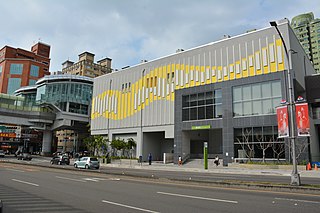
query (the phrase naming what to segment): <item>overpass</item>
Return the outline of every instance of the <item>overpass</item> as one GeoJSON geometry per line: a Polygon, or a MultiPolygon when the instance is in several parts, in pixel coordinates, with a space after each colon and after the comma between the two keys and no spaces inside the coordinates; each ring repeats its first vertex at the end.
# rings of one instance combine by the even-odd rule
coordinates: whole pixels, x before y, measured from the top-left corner
{"type": "Polygon", "coordinates": [[[13,104],[0,103],[0,123],[6,125],[11,125],[22,126],[23,128],[27,128],[32,129],[43,132],[42,147],[42,154],[46,155],[47,154],[51,153],[51,149],[52,137],[54,131],[65,129],[75,130],[78,131],[82,129],[86,128],[89,122],[89,115],[80,114],[61,111],[60,109],[51,104],[43,104],[39,106],[20,106],[16,100],[13,104]]]}

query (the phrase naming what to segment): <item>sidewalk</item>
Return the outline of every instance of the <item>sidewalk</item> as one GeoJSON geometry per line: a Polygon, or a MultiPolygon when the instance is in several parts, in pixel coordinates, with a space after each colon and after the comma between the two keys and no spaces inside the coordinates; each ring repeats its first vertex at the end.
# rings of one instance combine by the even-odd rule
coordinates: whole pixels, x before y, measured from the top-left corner
{"type": "MultiPolygon", "coordinates": [[[[235,174],[258,175],[264,175],[287,176],[291,176],[292,170],[292,166],[287,166],[286,168],[276,169],[271,169],[266,166],[257,165],[256,168],[254,165],[249,168],[244,168],[239,166],[233,165],[226,167],[220,166],[216,167],[215,165],[208,165],[208,169],[204,169],[204,165],[199,165],[185,164],[181,166],[172,163],[168,164],[164,164],[161,162],[154,162],[150,166],[146,161],[141,164],[137,162],[137,160],[121,160],[116,160],[108,164],[101,163],[101,167],[111,167],[124,168],[158,170],[175,171],[198,172],[218,173],[229,174],[235,174]]],[[[298,171],[301,177],[307,177],[320,178],[320,170],[316,171],[314,170],[306,171],[304,166],[299,166],[298,171]]]]}

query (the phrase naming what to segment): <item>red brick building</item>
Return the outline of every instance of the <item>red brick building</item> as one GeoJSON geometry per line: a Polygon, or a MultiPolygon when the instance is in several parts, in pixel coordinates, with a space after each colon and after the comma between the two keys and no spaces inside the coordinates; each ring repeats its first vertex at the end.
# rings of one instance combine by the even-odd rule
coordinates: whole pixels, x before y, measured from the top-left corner
{"type": "Polygon", "coordinates": [[[13,94],[15,90],[21,87],[30,85],[34,85],[36,81],[46,75],[50,75],[49,69],[50,63],[50,46],[46,44],[40,42],[31,47],[31,51],[26,50],[18,48],[13,48],[8,46],[4,46],[0,51],[0,93],[13,94]]]}

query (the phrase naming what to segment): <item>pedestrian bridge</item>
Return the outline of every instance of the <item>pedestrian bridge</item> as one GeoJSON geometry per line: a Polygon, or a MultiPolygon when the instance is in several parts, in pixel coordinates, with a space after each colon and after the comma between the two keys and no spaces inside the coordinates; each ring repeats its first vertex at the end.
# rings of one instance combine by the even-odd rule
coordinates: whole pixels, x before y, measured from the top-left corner
{"type": "Polygon", "coordinates": [[[52,137],[53,131],[68,129],[77,131],[78,130],[83,130],[88,125],[89,121],[89,115],[67,112],[61,110],[53,104],[47,103],[43,103],[39,105],[34,106],[30,105],[26,105],[23,98],[19,97],[2,94],[0,94],[0,124],[9,125],[15,125],[20,126],[24,128],[34,129],[43,132],[42,151],[45,154],[51,152],[51,147],[52,137]]]}

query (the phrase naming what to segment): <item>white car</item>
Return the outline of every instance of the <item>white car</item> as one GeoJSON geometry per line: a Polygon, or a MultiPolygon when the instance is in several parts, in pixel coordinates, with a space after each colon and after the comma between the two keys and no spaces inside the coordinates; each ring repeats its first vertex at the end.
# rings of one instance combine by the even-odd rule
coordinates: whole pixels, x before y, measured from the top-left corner
{"type": "Polygon", "coordinates": [[[96,157],[83,157],[79,159],[80,160],[75,161],[74,166],[76,168],[83,168],[88,169],[92,168],[99,169],[100,165],[100,163],[96,157]]]}

